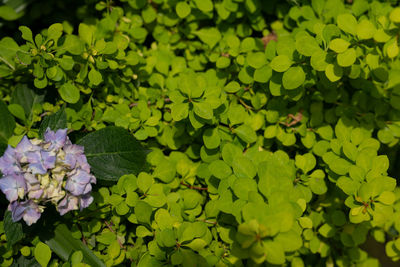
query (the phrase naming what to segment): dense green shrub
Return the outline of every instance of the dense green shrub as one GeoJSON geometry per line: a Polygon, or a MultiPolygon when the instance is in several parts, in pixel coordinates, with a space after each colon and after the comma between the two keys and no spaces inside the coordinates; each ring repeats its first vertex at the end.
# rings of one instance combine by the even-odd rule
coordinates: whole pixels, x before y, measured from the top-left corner
{"type": "MultiPolygon", "coordinates": [[[[0,24],[13,38],[5,36],[0,40],[0,144],[3,151],[7,144],[15,146],[23,136],[38,137],[48,125],[60,129],[64,123],[70,130],[70,138],[92,151],[97,144],[130,132],[147,151],[147,157],[123,163],[123,152],[118,162],[109,161],[106,169],[93,166],[98,182],[93,194],[95,201],[88,209],[61,217],[49,209],[36,226],[28,227],[20,223],[13,223],[7,212],[0,225],[2,266],[36,264],[55,266],[82,266],[81,260],[91,265],[150,266],[174,265],[193,266],[356,266],[380,266],[378,261],[361,247],[369,236],[386,246],[386,255],[395,261],[400,259],[400,192],[393,177],[399,175],[398,144],[400,136],[400,69],[398,35],[400,31],[400,8],[396,8],[397,1],[355,0],[270,1],[254,0],[151,0],[87,1],[74,10],[75,16],[50,25],[22,25],[23,21],[34,24],[36,18],[26,10],[25,16],[7,17],[3,11],[10,8],[0,7],[0,16],[11,21],[0,24]]],[[[63,11],[54,3],[54,13],[63,11]]],[[[6,200],[1,198],[2,207],[6,210],[6,200]]],[[[122,140],[118,149],[124,150],[122,140]]]]}

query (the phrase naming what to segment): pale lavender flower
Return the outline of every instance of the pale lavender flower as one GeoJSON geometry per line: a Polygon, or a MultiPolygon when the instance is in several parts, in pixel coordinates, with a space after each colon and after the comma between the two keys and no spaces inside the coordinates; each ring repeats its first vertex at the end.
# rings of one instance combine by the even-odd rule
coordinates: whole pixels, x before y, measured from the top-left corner
{"type": "Polygon", "coordinates": [[[4,177],[0,179],[0,189],[5,195],[10,202],[9,209],[12,213],[12,217],[13,221],[19,221],[22,217],[28,226],[35,223],[40,217],[44,207],[39,204],[51,202],[56,205],[57,209],[62,216],[69,211],[86,208],[93,202],[93,198],[90,194],[92,187],[91,183],[96,183],[96,178],[90,172],[90,168],[82,146],[72,144],[67,135],[67,129],[54,131],[47,129],[44,135],[44,140],[37,139],[29,140],[25,135],[15,149],[9,146],[2,157],[0,157],[0,169],[4,177]]]}
{"type": "Polygon", "coordinates": [[[86,194],[80,197],[79,201],[80,209],[81,211],[84,208],[88,207],[93,201],[94,200],[92,196],[91,196],[90,193],[86,194]]]}
{"type": "Polygon", "coordinates": [[[30,171],[34,174],[44,174],[46,173],[48,169],[54,168],[56,160],[56,156],[51,152],[49,152],[41,150],[42,151],[32,152],[28,153],[27,158],[28,158],[29,166],[30,171]]]}
{"type": "Polygon", "coordinates": [[[74,210],[78,209],[78,197],[68,194],[60,201],[57,207],[57,209],[61,216],[72,210],[74,210]]]}
{"type": "Polygon", "coordinates": [[[15,201],[11,203],[10,204],[8,209],[10,210],[12,214],[12,218],[14,222],[18,221],[22,218],[27,223],[25,224],[30,225],[37,222],[37,221],[40,217],[42,212],[39,206],[34,201],[30,200],[25,200],[27,201],[19,202],[15,201]]]}
{"type": "Polygon", "coordinates": [[[89,193],[92,189],[91,184],[96,182],[94,176],[89,173],[88,173],[81,169],[75,169],[72,173],[72,175],[68,177],[65,187],[65,189],[69,191],[73,195],[77,196],[89,193]]]}
{"type": "Polygon", "coordinates": [[[34,175],[30,173],[25,173],[24,176],[27,185],[28,197],[31,199],[40,199],[40,198],[43,194],[43,190],[40,186],[40,183],[38,179],[36,179],[35,175],[34,175]]]}
{"type": "Polygon", "coordinates": [[[22,163],[24,163],[28,162],[28,155],[32,153],[33,152],[39,152],[41,148],[39,146],[35,145],[33,145],[27,137],[28,136],[24,136],[21,140],[19,144],[16,146],[15,150],[17,159],[22,163]]]}
{"type": "Polygon", "coordinates": [[[50,144],[49,150],[53,150],[53,149],[57,150],[62,147],[63,147],[67,140],[68,139],[67,134],[67,129],[60,129],[55,132],[47,128],[46,132],[44,134],[45,142],[49,142],[50,144]]]}
{"type": "Polygon", "coordinates": [[[25,180],[23,176],[19,174],[11,174],[0,179],[0,190],[5,194],[7,199],[11,202],[16,201],[20,196],[21,198],[25,195],[27,188],[25,180]]]}
{"type": "Polygon", "coordinates": [[[64,163],[70,167],[71,169],[75,168],[76,162],[78,161],[78,157],[84,153],[84,149],[83,146],[76,145],[72,144],[73,145],[68,145],[63,148],[64,152],[66,153],[64,163]]]}
{"type": "Polygon", "coordinates": [[[8,145],[8,146],[2,157],[0,157],[0,169],[2,174],[4,175],[8,175],[21,172],[22,171],[19,163],[17,158],[16,157],[15,149],[8,145]]]}

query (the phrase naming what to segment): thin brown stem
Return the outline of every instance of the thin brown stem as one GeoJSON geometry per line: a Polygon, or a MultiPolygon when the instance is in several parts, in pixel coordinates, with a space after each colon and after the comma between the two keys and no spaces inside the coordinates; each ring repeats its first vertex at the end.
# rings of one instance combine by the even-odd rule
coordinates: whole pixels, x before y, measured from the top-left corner
{"type": "Polygon", "coordinates": [[[202,191],[206,191],[209,189],[206,187],[199,187],[187,184],[182,181],[181,180],[180,184],[189,188],[190,189],[198,190],[202,191]]]}

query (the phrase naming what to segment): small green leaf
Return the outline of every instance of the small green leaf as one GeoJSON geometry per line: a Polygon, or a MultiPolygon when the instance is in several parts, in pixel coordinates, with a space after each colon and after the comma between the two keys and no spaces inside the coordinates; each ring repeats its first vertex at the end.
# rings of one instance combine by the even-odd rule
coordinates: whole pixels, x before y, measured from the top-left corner
{"type": "Polygon", "coordinates": [[[34,256],[35,258],[39,263],[42,267],[46,267],[48,264],[51,258],[51,251],[48,245],[45,244],[41,242],[38,242],[36,246],[34,252],[34,256]]]}
{"type": "Polygon", "coordinates": [[[261,67],[267,63],[265,53],[259,52],[255,52],[253,53],[249,53],[246,58],[249,65],[250,66],[256,69],[260,68],[261,67]]]}
{"type": "Polygon", "coordinates": [[[344,31],[353,35],[356,35],[357,31],[357,21],[355,17],[351,14],[347,13],[343,14],[338,15],[337,19],[337,23],[340,29],[344,31]]]}
{"type": "Polygon", "coordinates": [[[189,104],[187,103],[176,103],[178,104],[173,104],[171,107],[171,115],[173,120],[175,121],[179,121],[184,119],[188,117],[189,111],[189,104]]]}
{"type": "Polygon", "coordinates": [[[88,79],[89,77],[90,82],[96,86],[100,84],[103,80],[103,78],[100,72],[93,68],[92,68],[88,74],[88,79]]]}
{"type": "Polygon", "coordinates": [[[221,160],[217,160],[212,162],[211,162],[209,166],[208,167],[211,173],[216,177],[220,179],[223,179],[229,176],[232,172],[231,168],[223,161],[221,160]]]}
{"type": "Polygon", "coordinates": [[[340,54],[337,55],[337,62],[339,66],[344,67],[349,67],[355,63],[356,59],[356,50],[353,48],[349,48],[351,49],[348,49],[344,52],[340,54]]]}
{"type": "Polygon", "coordinates": [[[32,43],[32,44],[34,43],[32,35],[32,32],[28,27],[24,26],[20,26],[19,29],[20,30],[22,34],[22,38],[27,41],[32,43]]]}
{"type": "Polygon", "coordinates": [[[196,115],[204,119],[209,120],[213,118],[213,111],[209,104],[205,102],[202,102],[198,103],[194,102],[193,104],[194,108],[195,109],[193,109],[196,115]]]}
{"type": "Polygon", "coordinates": [[[329,64],[326,66],[325,73],[327,77],[331,82],[335,82],[341,79],[341,78],[343,74],[343,69],[339,66],[335,64],[329,64]]]}
{"type": "Polygon", "coordinates": [[[301,54],[308,57],[312,56],[315,53],[321,50],[315,38],[314,38],[307,34],[303,34],[305,35],[301,35],[298,37],[296,37],[296,50],[298,50],[300,54],[301,54]]]}
{"type": "Polygon", "coordinates": [[[191,9],[189,5],[185,2],[178,2],[178,3],[175,8],[177,15],[182,19],[186,17],[191,13],[191,9]]]}
{"type": "MultiPolygon", "coordinates": [[[[200,30],[193,33],[198,36],[200,39],[202,41],[208,45],[210,49],[214,47],[220,40],[221,39],[221,35],[217,28],[204,28],[200,30]]],[[[204,0],[197,0],[202,2],[204,0]]]]}
{"type": "Polygon", "coordinates": [[[337,53],[341,53],[345,52],[350,45],[351,44],[347,41],[343,39],[339,38],[334,38],[336,39],[331,40],[329,44],[329,48],[337,53]]]}
{"type": "Polygon", "coordinates": [[[54,23],[56,24],[52,24],[48,29],[47,34],[47,38],[49,39],[56,40],[60,38],[62,34],[63,28],[62,24],[60,23],[54,23]]]}
{"type": "Polygon", "coordinates": [[[257,136],[256,133],[250,126],[243,124],[236,128],[234,131],[237,135],[240,138],[244,141],[248,143],[253,143],[257,140],[257,136]]]}
{"type": "Polygon", "coordinates": [[[225,91],[229,93],[234,93],[240,90],[240,86],[238,82],[234,81],[232,81],[228,83],[224,88],[225,91]]]}
{"type": "Polygon", "coordinates": [[[161,161],[156,167],[156,168],[154,171],[154,177],[158,178],[165,183],[169,183],[175,178],[176,170],[175,164],[169,161],[161,161]]]}
{"type": "Polygon", "coordinates": [[[254,81],[262,83],[266,83],[267,82],[271,79],[272,75],[273,74],[272,69],[269,65],[266,65],[262,67],[255,70],[253,78],[254,78],[254,81]]]}
{"type": "Polygon", "coordinates": [[[79,55],[83,53],[84,49],[84,45],[83,43],[77,36],[73,35],[67,35],[65,39],[64,43],[62,47],[64,49],[73,55],[79,55]]]}
{"type": "Polygon", "coordinates": [[[394,8],[390,13],[389,18],[392,22],[396,23],[400,23],[400,8],[398,7],[394,8]]]}
{"type": "Polygon", "coordinates": [[[373,23],[366,19],[363,19],[357,26],[357,35],[361,40],[370,39],[374,36],[376,29],[373,23]]]}
{"type": "Polygon", "coordinates": [[[301,86],[304,82],[306,77],[304,72],[302,68],[300,67],[291,67],[286,71],[284,73],[282,79],[282,83],[284,88],[288,90],[296,89],[297,88],[301,86]]]}
{"type": "Polygon", "coordinates": [[[213,2],[210,0],[194,0],[194,1],[196,5],[201,11],[206,12],[211,12],[213,9],[213,2]]]}
{"type": "Polygon", "coordinates": [[[288,56],[284,55],[278,55],[280,56],[276,56],[271,62],[270,65],[273,70],[279,72],[284,72],[289,69],[289,68],[292,64],[292,62],[288,56]]]}
{"type": "Polygon", "coordinates": [[[64,100],[69,103],[77,103],[80,98],[80,92],[78,88],[72,83],[70,82],[66,82],[68,83],[64,83],[58,90],[59,93],[63,100],[64,100]]]}

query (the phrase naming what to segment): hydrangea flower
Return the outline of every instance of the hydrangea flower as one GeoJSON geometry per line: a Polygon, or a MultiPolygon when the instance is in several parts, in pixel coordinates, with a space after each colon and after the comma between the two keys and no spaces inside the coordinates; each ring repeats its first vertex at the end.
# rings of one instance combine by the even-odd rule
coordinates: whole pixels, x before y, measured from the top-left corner
{"type": "Polygon", "coordinates": [[[3,176],[0,180],[0,189],[6,196],[10,203],[8,207],[12,214],[13,221],[18,221],[22,219],[29,225],[36,223],[44,209],[44,204],[50,202],[54,204],[61,215],[73,210],[82,209],[88,207],[93,201],[93,197],[90,195],[92,188],[91,184],[96,183],[96,179],[90,172],[90,167],[88,163],[82,146],[72,144],[67,135],[67,129],[60,129],[55,132],[49,129],[47,129],[44,135],[44,140],[36,139],[29,140],[25,135],[15,149],[9,146],[2,157],[0,157],[0,170],[3,176]]]}

